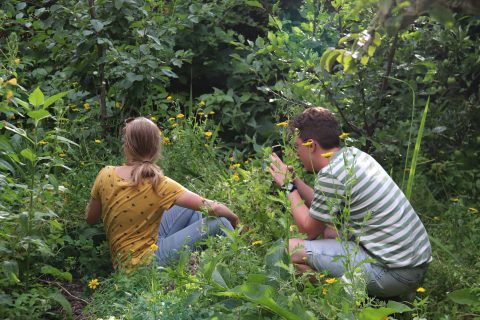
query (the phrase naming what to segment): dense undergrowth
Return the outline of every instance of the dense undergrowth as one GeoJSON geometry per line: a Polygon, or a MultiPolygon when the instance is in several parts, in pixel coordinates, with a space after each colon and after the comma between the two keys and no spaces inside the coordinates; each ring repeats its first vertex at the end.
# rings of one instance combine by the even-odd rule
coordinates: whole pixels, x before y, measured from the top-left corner
{"type": "MultiPolygon", "coordinates": [[[[410,3],[366,1],[307,1],[297,4],[232,0],[219,2],[185,1],[39,1],[35,3],[10,0],[0,3],[0,272],[0,317],[8,319],[100,318],[135,319],[385,319],[459,319],[480,317],[479,205],[480,173],[478,162],[480,139],[480,104],[479,19],[437,6],[410,24],[404,24],[410,3]],[[296,275],[285,251],[285,240],[297,235],[283,191],[275,188],[266,170],[272,140],[285,144],[287,161],[302,171],[279,123],[308,105],[322,105],[335,111],[349,136],[345,141],[372,153],[405,191],[409,179],[414,182],[411,199],[431,237],[434,258],[424,283],[413,301],[403,304],[367,298],[354,270],[341,280],[318,273],[319,284],[312,286],[307,277],[296,275]],[[120,130],[125,117],[145,114],[158,123],[164,135],[164,155],[160,163],[166,174],[197,193],[224,202],[240,216],[243,227],[222,238],[208,239],[202,252],[185,253],[179,263],[162,269],[152,265],[129,273],[113,272],[102,226],[86,226],[83,212],[94,179],[102,165],[123,163],[120,130]],[[71,306],[77,301],[88,302],[82,314],[71,306]],[[431,102],[425,122],[420,121],[427,101],[431,102]],[[414,146],[421,149],[412,163],[414,146]],[[423,131],[420,143],[414,143],[418,133],[423,131]],[[82,289],[71,292],[72,283],[82,289]]],[[[312,183],[313,175],[303,176],[312,183]]]]}

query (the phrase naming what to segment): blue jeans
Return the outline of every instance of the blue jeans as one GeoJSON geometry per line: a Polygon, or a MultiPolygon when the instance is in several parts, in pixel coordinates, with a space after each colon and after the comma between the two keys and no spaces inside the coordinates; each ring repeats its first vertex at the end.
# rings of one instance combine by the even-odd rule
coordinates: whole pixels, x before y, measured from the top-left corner
{"type": "Polygon", "coordinates": [[[156,253],[158,264],[163,265],[169,261],[179,258],[181,250],[186,246],[190,248],[194,247],[195,243],[212,235],[224,235],[222,228],[226,228],[232,232],[233,228],[231,224],[225,217],[208,217],[202,218],[202,214],[193,210],[174,205],[168,210],[164,212],[159,228],[158,247],[156,253]]]}
{"type": "Polygon", "coordinates": [[[359,266],[362,270],[366,279],[367,288],[369,295],[384,298],[403,296],[415,291],[425,276],[428,266],[409,268],[387,268],[378,264],[366,262],[367,259],[374,260],[360,245],[355,255],[354,247],[357,246],[354,242],[347,242],[344,246],[336,240],[330,239],[305,241],[304,245],[307,256],[307,261],[308,265],[317,270],[323,270],[336,277],[342,276],[345,272],[345,261],[344,257],[349,256],[350,262],[350,269],[359,266]]]}

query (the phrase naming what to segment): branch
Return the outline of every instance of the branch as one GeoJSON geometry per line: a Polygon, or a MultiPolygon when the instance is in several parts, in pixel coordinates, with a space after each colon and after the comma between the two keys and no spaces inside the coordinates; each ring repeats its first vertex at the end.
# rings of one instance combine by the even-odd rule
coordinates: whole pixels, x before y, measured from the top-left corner
{"type": "MultiPolygon", "coordinates": [[[[100,83],[100,97],[99,95],[100,113],[101,119],[104,120],[107,118],[106,107],[106,93],[105,70],[105,56],[106,50],[104,44],[97,44],[97,57],[100,62],[98,66],[98,70],[100,83]]],[[[88,0],[89,10],[90,15],[92,20],[97,18],[97,17],[94,5],[95,5],[94,0],[88,0]]],[[[97,31],[96,34],[97,40],[100,36],[97,31]]]]}

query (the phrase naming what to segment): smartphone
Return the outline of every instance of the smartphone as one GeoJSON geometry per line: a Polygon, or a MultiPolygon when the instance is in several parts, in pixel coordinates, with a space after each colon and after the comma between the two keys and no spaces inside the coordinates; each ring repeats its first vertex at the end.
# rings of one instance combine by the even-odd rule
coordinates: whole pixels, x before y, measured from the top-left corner
{"type": "Polygon", "coordinates": [[[281,160],[283,161],[283,153],[282,146],[280,145],[273,145],[272,148],[272,152],[274,152],[280,159],[281,160]]]}

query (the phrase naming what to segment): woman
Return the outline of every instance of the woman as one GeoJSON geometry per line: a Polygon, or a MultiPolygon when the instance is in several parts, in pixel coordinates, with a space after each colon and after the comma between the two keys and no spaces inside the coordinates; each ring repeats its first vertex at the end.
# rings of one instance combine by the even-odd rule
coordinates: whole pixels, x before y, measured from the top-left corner
{"type": "Polygon", "coordinates": [[[239,222],[238,217],[224,205],[201,197],[185,188],[173,180],[163,175],[162,170],[154,163],[160,158],[161,133],[157,126],[149,119],[141,117],[126,120],[124,130],[124,152],[128,163],[118,167],[107,166],[99,172],[91,192],[91,197],[86,212],[86,219],[89,224],[95,223],[101,218],[104,224],[114,267],[122,265],[128,268],[134,266],[148,263],[154,251],[160,264],[178,256],[178,252],[186,245],[193,246],[195,242],[210,235],[222,234],[222,227],[232,230],[239,222]],[[209,213],[220,218],[202,219],[201,214],[195,211],[206,207],[209,213]]]}

